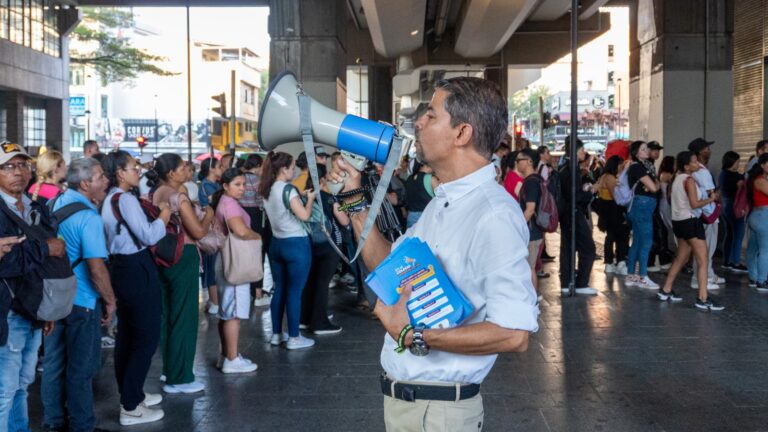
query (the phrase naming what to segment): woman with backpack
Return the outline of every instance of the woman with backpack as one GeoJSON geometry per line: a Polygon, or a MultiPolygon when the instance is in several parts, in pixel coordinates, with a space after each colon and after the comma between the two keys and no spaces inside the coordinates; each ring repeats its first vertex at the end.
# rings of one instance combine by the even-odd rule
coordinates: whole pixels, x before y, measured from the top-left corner
{"type": "MultiPolygon", "coordinates": [[[[198,177],[201,182],[198,191],[198,201],[202,209],[209,207],[214,194],[222,188],[219,182],[223,170],[219,161],[214,158],[208,158],[202,162],[198,177]]],[[[201,275],[202,288],[208,290],[208,303],[206,307],[207,312],[212,315],[218,314],[219,307],[218,294],[218,289],[216,282],[215,264],[218,253],[209,254],[201,253],[202,270],[201,275]]]]}
{"type": "MultiPolygon", "coordinates": [[[[219,254],[216,265],[220,303],[218,328],[221,342],[221,349],[217,366],[224,374],[254,372],[258,366],[250,360],[241,356],[238,350],[238,342],[240,330],[240,320],[248,319],[250,314],[250,284],[246,283],[238,285],[229,284],[224,278],[221,255],[219,254]]],[[[229,168],[221,176],[222,189],[216,192],[212,198],[211,207],[216,208],[216,217],[225,233],[243,240],[260,240],[261,236],[250,228],[251,224],[251,218],[241,206],[238,201],[245,193],[245,177],[239,168],[229,168]]]]}
{"type": "MultiPolygon", "coordinates": [[[[672,286],[678,274],[693,254],[696,259],[699,295],[695,304],[696,308],[703,311],[715,311],[724,310],[723,306],[713,300],[707,291],[708,263],[704,224],[700,217],[702,207],[718,199],[717,193],[712,194],[709,198],[700,199],[695,181],[692,177],[692,173],[700,168],[696,155],[690,151],[683,151],[678,154],[676,160],[677,172],[672,183],[670,196],[672,216],[673,230],[678,242],[678,248],[676,257],[670,268],[664,285],[657,294],[657,298],[661,301],[679,302],[683,299],[673,291],[672,286]]],[[[768,154],[765,159],[768,163],[768,154]]]]}
{"type": "Polygon", "coordinates": [[[618,173],[624,161],[617,154],[607,159],[603,172],[596,185],[597,193],[598,229],[606,233],[604,244],[604,251],[605,273],[614,273],[620,275],[627,275],[627,258],[630,229],[626,219],[626,209],[616,203],[612,194],[618,182],[618,173]]]}
{"type": "Polygon", "coordinates": [[[274,290],[271,306],[272,334],[270,344],[277,346],[286,341],[286,348],[291,350],[312,347],[315,341],[302,336],[299,331],[302,293],[310,271],[312,255],[311,242],[301,221],[309,221],[316,194],[313,190],[305,190],[306,203],[304,203],[297,189],[289,183],[294,176],[295,163],[292,156],[285,152],[268,152],[263,168],[259,192],[264,199],[264,207],[270,222],[273,237],[268,254],[274,282],[274,290]],[[287,313],[288,335],[284,336],[282,332],[283,315],[287,313]]]}
{"type": "Polygon", "coordinates": [[[409,228],[417,222],[423,211],[434,196],[434,190],[438,184],[437,178],[433,175],[432,170],[428,165],[415,161],[413,169],[414,173],[407,180],[405,184],[405,200],[407,212],[407,228],[409,228]]]}
{"type": "Polygon", "coordinates": [[[755,287],[759,293],[768,293],[768,175],[768,152],[759,156],[757,161],[749,171],[747,191],[751,209],[748,218],[748,223],[750,231],[750,239],[747,255],[750,285],[755,287]]]}
{"type": "Polygon", "coordinates": [[[162,239],[166,233],[165,227],[171,216],[170,207],[165,203],[160,204],[161,213],[156,220],[149,222],[135,193],[138,189],[140,168],[134,158],[124,151],[109,152],[101,163],[109,183],[109,189],[101,210],[101,215],[104,223],[111,268],[111,282],[116,295],[118,320],[114,355],[116,376],[121,405],[120,423],[124,426],[160,420],[164,414],[162,410],[148,409],[162,400],[160,395],[144,394],[143,387],[152,359],[159,342],[162,305],[157,267],[148,248],[162,239]]]}
{"type": "Polygon", "coordinates": [[[632,162],[627,169],[627,183],[633,192],[633,197],[627,213],[627,218],[631,225],[632,233],[632,242],[628,252],[627,266],[629,275],[625,278],[625,285],[649,289],[658,289],[659,285],[648,277],[648,258],[652,244],[653,236],[653,214],[657,203],[656,194],[658,190],[658,181],[655,174],[648,170],[644,162],[648,159],[649,149],[646,143],[642,141],[634,141],[630,147],[630,155],[632,162]]]}
{"type": "MultiPolygon", "coordinates": [[[[336,334],[342,331],[342,327],[330,321],[328,310],[328,304],[329,284],[337,268],[340,259],[334,248],[324,234],[320,236],[313,232],[312,251],[312,263],[308,279],[302,295],[300,327],[310,330],[313,334],[318,335],[336,334]]],[[[326,219],[325,228],[328,232],[330,239],[338,249],[342,243],[342,234],[337,222],[344,226],[349,226],[350,220],[346,213],[339,211],[339,204],[335,202],[334,197],[327,191],[326,178],[327,170],[324,165],[318,165],[318,177],[320,186],[314,206],[322,205],[324,214],[326,219]]],[[[307,180],[307,189],[314,189],[313,181],[310,175],[307,180]]],[[[318,223],[312,223],[312,230],[322,229],[318,223]]],[[[312,220],[315,220],[314,214],[312,220]]]]}
{"type": "Polygon", "coordinates": [[[193,371],[193,366],[196,349],[198,324],[198,283],[200,259],[195,241],[204,238],[213,221],[214,213],[210,207],[206,208],[202,220],[199,219],[187,195],[178,191],[186,180],[187,174],[184,162],[178,154],[166,153],[157,158],[154,168],[147,173],[148,185],[152,188],[149,197],[154,206],[168,205],[175,217],[170,220],[179,230],[184,245],[179,258],[168,266],[158,266],[162,294],[163,318],[161,324],[161,350],[163,354],[163,371],[166,378],[166,384],[162,389],[167,393],[195,393],[204,390],[204,385],[196,380],[193,371]]]}
{"type": "Polygon", "coordinates": [[[723,268],[734,273],[747,273],[747,267],[742,264],[741,256],[745,225],[745,217],[737,217],[734,211],[734,203],[738,189],[744,184],[744,176],[739,172],[740,160],[740,155],[732,150],[723,154],[721,171],[719,181],[721,188],[723,215],[725,222],[725,229],[723,249],[723,268]]]}

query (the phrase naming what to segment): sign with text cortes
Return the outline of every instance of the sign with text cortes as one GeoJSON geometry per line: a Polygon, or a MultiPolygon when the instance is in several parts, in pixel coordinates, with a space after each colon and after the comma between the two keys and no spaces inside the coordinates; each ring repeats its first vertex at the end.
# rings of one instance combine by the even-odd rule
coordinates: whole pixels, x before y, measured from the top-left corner
{"type": "Polygon", "coordinates": [[[70,96],[69,101],[69,106],[70,116],[73,117],[84,116],[86,111],[85,106],[86,105],[85,100],[85,96],[70,96]]]}

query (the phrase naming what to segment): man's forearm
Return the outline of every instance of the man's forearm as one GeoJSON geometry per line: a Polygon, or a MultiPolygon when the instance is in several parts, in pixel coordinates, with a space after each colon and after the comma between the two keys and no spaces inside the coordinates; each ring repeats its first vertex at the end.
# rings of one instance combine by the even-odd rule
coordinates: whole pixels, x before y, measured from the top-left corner
{"type": "Polygon", "coordinates": [[[507,329],[487,321],[470,325],[447,329],[438,329],[424,330],[424,340],[431,349],[462,354],[479,355],[494,354],[504,352],[523,352],[527,350],[529,331],[507,329]]]}
{"type": "MultiPolygon", "coordinates": [[[[373,271],[389,254],[391,249],[391,244],[380,232],[375,223],[368,236],[361,254],[364,262],[369,271],[373,271]]],[[[356,241],[359,241],[363,228],[364,223],[368,215],[368,209],[350,217],[356,241]]]]}
{"type": "Polygon", "coordinates": [[[90,273],[91,279],[96,290],[107,304],[116,304],[115,296],[112,288],[109,273],[102,259],[87,259],[88,268],[90,273]]]}

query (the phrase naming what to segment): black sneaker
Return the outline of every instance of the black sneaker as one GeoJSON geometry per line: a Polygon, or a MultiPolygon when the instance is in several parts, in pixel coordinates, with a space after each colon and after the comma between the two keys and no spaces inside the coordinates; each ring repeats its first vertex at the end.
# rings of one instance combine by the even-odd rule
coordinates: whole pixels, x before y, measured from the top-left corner
{"type": "Polygon", "coordinates": [[[661,288],[657,294],[657,298],[661,301],[679,302],[682,301],[682,297],[677,294],[674,290],[672,290],[668,293],[664,292],[661,288]]]}
{"type": "Polygon", "coordinates": [[[768,281],[764,281],[766,282],[761,282],[757,283],[755,287],[758,292],[761,293],[768,293],[768,281]]]}
{"type": "Polygon", "coordinates": [[[748,286],[751,288],[755,288],[758,284],[758,282],[754,280],[750,279],[749,278],[748,286]]]}
{"type": "Polygon", "coordinates": [[[328,326],[321,328],[312,330],[315,335],[324,335],[337,334],[341,332],[342,331],[342,327],[334,324],[329,324],[328,326]]]}
{"type": "Polygon", "coordinates": [[[710,295],[706,300],[702,301],[701,299],[697,298],[695,306],[698,309],[704,311],[721,311],[726,308],[717,302],[716,303],[710,295]]]}
{"type": "Polygon", "coordinates": [[[742,264],[732,264],[734,265],[730,265],[729,269],[732,273],[743,274],[748,273],[748,269],[742,264]]]}
{"type": "Polygon", "coordinates": [[[720,267],[725,270],[729,270],[730,271],[733,267],[734,266],[730,263],[725,263],[720,267]]]}

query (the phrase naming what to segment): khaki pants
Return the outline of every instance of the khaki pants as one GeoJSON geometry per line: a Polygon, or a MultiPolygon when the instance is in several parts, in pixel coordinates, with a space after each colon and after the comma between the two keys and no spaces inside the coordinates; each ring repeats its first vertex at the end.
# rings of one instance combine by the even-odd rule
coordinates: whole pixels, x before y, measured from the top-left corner
{"type": "Polygon", "coordinates": [[[456,402],[450,401],[417,400],[413,402],[404,401],[384,395],[384,417],[387,432],[462,432],[481,431],[484,417],[482,397],[479,393],[474,397],[456,402]]]}

